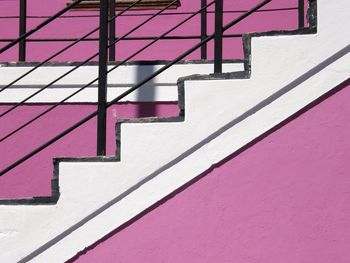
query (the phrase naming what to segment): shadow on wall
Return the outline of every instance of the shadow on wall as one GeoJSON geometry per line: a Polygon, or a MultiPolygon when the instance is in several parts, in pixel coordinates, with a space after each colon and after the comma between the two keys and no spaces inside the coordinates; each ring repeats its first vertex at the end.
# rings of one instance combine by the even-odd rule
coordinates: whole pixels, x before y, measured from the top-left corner
{"type": "MultiPolygon", "coordinates": [[[[137,92],[137,101],[140,102],[138,106],[138,111],[137,116],[140,117],[147,117],[156,116],[157,114],[157,106],[154,102],[156,98],[156,93],[155,86],[153,80],[151,80],[144,85],[139,89],[135,92],[137,92]]],[[[154,65],[139,65],[137,68],[135,77],[136,83],[139,83],[152,74],[155,70],[154,65]]]]}

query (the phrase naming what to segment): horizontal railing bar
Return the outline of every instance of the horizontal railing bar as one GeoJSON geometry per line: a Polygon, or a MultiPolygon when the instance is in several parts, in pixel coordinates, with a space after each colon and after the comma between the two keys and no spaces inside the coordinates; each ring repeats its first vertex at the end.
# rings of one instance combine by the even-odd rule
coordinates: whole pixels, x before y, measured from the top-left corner
{"type": "Polygon", "coordinates": [[[65,13],[78,4],[84,0],[76,0],[70,4],[63,9],[58,12],[52,16],[24,34],[22,35],[18,38],[7,45],[1,48],[0,49],[0,54],[17,44],[21,41],[25,39],[29,36],[36,32],[54,20],[58,17],[65,13]]]}
{"type": "MultiPolygon", "coordinates": [[[[111,101],[107,104],[107,108],[111,106],[148,82],[169,68],[180,61],[187,56],[199,48],[204,44],[215,38],[215,35],[213,34],[197,44],[169,63],[146,78],[111,101]]],[[[95,111],[84,118],[75,124],[65,130],[51,139],[28,154],[18,160],[6,168],[0,171],[0,176],[1,176],[38,153],[68,134],[88,121],[98,115],[98,111],[95,111]]],[[[246,13],[240,16],[228,24],[223,27],[223,32],[230,28],[234,25],[238,23],[245,18],[273,0],[265,0],[250,10],[246,13]]]]}
{"type": "MultiPolygon", "coordinates": [[[[81,41],[84,41],[86,38],[94,33],[99,30],[99,26],[97,28],[91,31],[79,39],[74,40],[74,43],[72,43],[66,47],[57,52],[45,60],[40,63],[30,70],[21,76],[11,82],[4,87],[0,89],[0,93],[1,92],[12,86],[14,84],[25,77],[30,74],[38,68],[46,63],[64,52],[81,41]]],[[[138,0],[136,1],[121,12],[110,19],[109,21],[112,21],[117,18],[117,17],[130,9],[138,3],[142,1],[143,0],[138,0]]],[[[88,60],[84,61],[86,63],[95,57],[90,57],[88,60]]],[[[1,113],[0,117],[4,116],[1,113]]],[[[97,57],[98,53],[94,55],[97,57]]]]}
{"type": "MultiPolygon", "coordinates": [[[[298,10],[298,7],[290,7],[288,8],[274,8],[259,10],[256,12],[262,12],[281,11],[287,11],[298,10]]],[[[97,18],[100,16],[96,15],[70,15],[68,16],[61,16],[57,19],[66,18],[97,18]]],[[[165,13],[161,14],[161,16],[172,15],[187,15],[195,13],[196,12],[174,12],[170,13],[165,13]]],[[[125,14],[121,16],[148,16],[153,14],[151,13],[137,13],[135,14],[125,14]]],[[[244,13],[248,11],[246,10],[225,10],[227,11],[223,11],[223,13],[244,13]]],[[[27,18],[32,19],[36,19],[49,18],[49,16],[27,16],[27,18]]],[[[18,16],[0,16],[0,19],[17,19],[20,17],[18,16]]],[[[208,13],[214,14],[216,12],[212,11],[208,11],[208,13]]]]}
{"type": "MultiPolygon", "coordinates": [[[[25,41],[30,42],[67,42],[76,41],[76,39],[70,38],[66,39],[28,39],[25,41]]],[[[193,35],[191,36],[169,36],[161,38],[162,41],[162,39],[166,40],[189,39],[199,39],[202,37],[200,36],[193,35]]],[[[135,40],[152,40],[158,38],[156,37],[147,36],[143,37],[128,37],[121,39],[124,40],[128,40],[126,41],[135,40]]],[[[244,35],[242,34],[229,34],[222,36],[227,38],[232,37],[241,37],[244,35]]],[[[81,42],[92,41],[97,41],[100,39],[96,38],[86,38],[81,40],[81,42]]],[[[8,42],[8,41],[1,39],[0,38],[0,42],[8,42]]],[[[115,39],[118,40],[117,36],[115,39]]]]}

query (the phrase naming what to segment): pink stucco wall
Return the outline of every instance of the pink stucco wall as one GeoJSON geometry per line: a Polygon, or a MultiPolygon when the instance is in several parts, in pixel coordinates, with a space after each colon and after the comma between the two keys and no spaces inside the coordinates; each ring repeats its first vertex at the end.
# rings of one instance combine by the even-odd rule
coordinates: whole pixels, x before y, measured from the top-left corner
{"type": "MultiPolygon", "coordinates": [[[[298,24],[298,0],[274,0],[262,9],[271,11],[258,12],[243,21],[226,33],[233,34],[248,32],[257,32],[282,29],[296,29],[298,24]]],[[[98,26],[97,11],[69,11],[65,16],[95,15],[95,17],[76,18],[70,17],[61,18],[34,34],[32,38],[36,39],[41,38],[78,38],[98,26]]],[[[135,60],[149,60],[172,59],[194,45],[199,40],[163,40],[132,59],[135,60]]],[[[0,39],[12,39],[18,37],[18,18],[11,18],[11,16],[18,16],[19,0],[0,0],[0,39]]],[[[49,16],[66,6],[67,0],[28,0],[28,30],[45,20],[36,16],[49,16]]],[[[131,35],[132,37],[149,36],[158,36],[183,20],[190,15],[169,15],[158,17],[131,35]]],[[[27,61],[42,61],[71,42],[28,42],[27,61]]],[[[78,44],[58,57],[53,61],[82,61],[97,52],[97,41],[91,41],[78,44]]],[[[242,42],[240,37],[224,40],[224,57],[228,59],[239,59],[243,58],[242,42]]],[[[117,36],[121,36],[145,20],[148,16],[124,16],[117,19],[117,36]]],[[[124,59],[149,42],[130,40],[117,43],[117,60],[124,59]]],[[[200,20],[198,15],[170,35],[177,36],[185,36],[200,35],[200,20]]],[[[257,0],[238,0],[236,1],[224,1],[224,7],[226,11],[248,10],[261,1],[257,0]]],[[[176,10],[167,11],[168,13],[181,12],[193,12],[200,9],[200,0],[183,0],[181,7],[176,10]]],[[[17,61],[18,57],[17,46],[0,55],[0,62],[17,61]]],[[[208,14],[208,31],[212,34],[214,23],[214,14],[208,14]]],[[[237,17],[242,13],[227,13],[224,17],[225,23],[237,17]]],[[[197,51],[187,58],[189,59],[199,59],[201,54],[197,51]]],[[[208,47],[209,58],[213,58],[213,46],[211,42],[208,47]]],[[[134,11],[130,14],[151,13],[153,11],[134,11]]],[[[9,42],[0,42],[1,47],[9,42]]],[[[91,37],[98,37],[97,33],[91,37]]]]}
{"type": "Polygon", "coordinates": [[[87,250],[77,259],[70,261],[76,263],[108,262],[147,263],[182,263],[186,262],[197,263],[281,263],[350,263],[350,142],[349,138],[350,126],[350,86],[348,81],[347,87],[280,128],[237,156],[232,157],[205,174],[200,180],[122,230],[112,233],[106,239],[87,250]]]}
{"type": "MultiPolygon", "coordinates": [[[[71,157],[96,156],[96,117],[73,132],[35,156],[11,171],[0,177],[0,198],[20,198],[36,196],[49,196],[51,193],[50,183],[53,173],[53,168],[52,159],[55,157],[71,157]]],[[[30,152],[92,112],[96,110],[96,105],[87,105],[78,104],[74,105],[64,105],[57,108],[7,140],[0,142],[0,170],[1,170],[30,152]]],[[[107,118],[107,155],[114,156],[116,148],[115,129],[115,124],[118,118],[127,118],[146,117],[150,116],[169,117],[178,115],[178,107],[176,103],[126,103],[112,106],[108,111],[107,118]]],[[[50,105],[26,105],[19,108],[0,119],[0,136],[1,138],[35,116],[47,109],[50,105]]],[[[0,105],[0,112],[1,112],[13,105],[0,105]]]]}

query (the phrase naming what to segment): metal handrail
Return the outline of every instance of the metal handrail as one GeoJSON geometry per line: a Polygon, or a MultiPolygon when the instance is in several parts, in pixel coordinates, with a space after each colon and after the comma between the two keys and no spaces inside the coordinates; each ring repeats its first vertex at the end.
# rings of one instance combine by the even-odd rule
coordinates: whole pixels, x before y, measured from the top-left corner
{"type": "MultiPolygon", "coordinates": [[[[215,3],[215,0],[212,1],[212,2],[203,7],[199,10],[176,25],[146,45],[142,48],[137,51],[107,71],[107,73],[109,73],[113,71],[146,49],[151,46],[158,41],[168,34],[175,30],[200,13],[204,8],[208,8],[209,7],[215,3]]],[[[97,78],[96,78],[76,91],[71,94],[70,95],[46,110],[25,123],[19,127],[10,132],[6,135],[1,138],[0,142],[2,142],[18,132],[38,119],[54,109],[68,100],[88,87],[93,84],[99,79],[97,78]]],[[[110,44],[112,45],[118,42],[116,40],[115,43],[110,44]]]]}
{"type": "MultiPolygon", "coordinates": [[[[99,51],[84,61],[80,63],[48,84],[24,99],[23,100],[7,110],[0,114],[0,118],[6,115],[11,112],[15,109],[22,105],[30,99],[34,97],[54,84],[65,77],[93,59],[94,58],[99,55],[99,51]]],[[[169,8],[172,4],[176,2],[178,0],[174,0],[171,2],[166,6],[137,26],[135,27],[127,33],[125,34],[120,38],[108,46],[108,48],[122,40],[129,35],[156,17],[158,13],[160,13],[164,11],[169,8]]],[[[99,80],[97,79],[92,82],[99,80]]]]}
{"type": "MultiPolygon", "coordinates": [[[[149,76],[111,101],[107,103],[106,108],[111,106],[142,86],[181,60],[199,48],[204,44],[215,38],[215,34],[211,34],[211,35],[183,53],[175,59],[160,69],[153,73],[149,76]]],[[[0,171],[0,176],[1,176],[43,150],[49,146],[62,138],[94,117],[98,115],[98,109],[78,122],[68,128],[45,143],[38,147],[34,150],[28,154],[24,156],[6,168],[0,171]]],[[[253,8],[244,14],[240,16],[224,26],[223,25],[222,32],[227,30],[244,19],[249,16],[256,11],[267,4],[273,0],[264,0],[253,8]]]]}
{"type": "MultiPolygon", "coordinates": [[[[302,29],[305,25],[305,15],[304,0],[298,0],[298,7],[274,8],[269,8],[256,11],[259,12],[282,11],[294,10],[298,10],[298,27],[302,29]]],[[[42,38],[36,39],[31,38],[19,41],[19,61],[25,61],[26,45],[27,42],[70,41],[75,41],[80,39],[73,38],[57,39],[53,38],[53,39],[42,38]]],[[[21,4],[20,5],[21,16],[0,16],[0,19],[20,18],[20,36],[25,32],[25,26],[27,18],[50,18],[50,16],[26,16],[26,0],[19,0],[21,4]]],[[[201,37],[203,40],[206,35],[206,18],[207,14],[215,13],[215,11],[203,10],[201,18],[201,31],[202,29],[201,37]]],[[[99,16],[97,15],[68,15],[64,16],[62,15],[56,18],[58,19],[65,18],[75,18],[90,17],[94,18],[99,16]]],[[[166,12],[158,15],[160,16],[167,15],[178,15],[193,14],[193,12],[187,12],[166,12]]],[[[141,13],[137,13],[125,14],[118,14],[118,16],[148,16],[154,13],[141,13]]],[[[115,37],[114,35],[115,29],[115,22],[110,24],[110,42],[114,41],[115,37]]],[[[247,11],[243,10],[223,10],[223,14],[228,13],[243,13],[247,11]]],[[[110,61],[115,61],[115,51],[114,47],[110,47],[110,61]]],[[[206,46],[201,47],[201,59],[206,59],[206,46]]],[[[110,1],[110,16],[114,11],[115,1],[110,1]]],[[[17,39],[7,38],[9,39],[0,39],[0,42],[9,42],[17,39]]],[[[99,40],[95,38],[91,38],[89,39],[82,39],[79,41],[94,41],[99,40]]],[[[190,39],[182,36],[176,39],[190,39]]],[[[201,0],[201,4],[206,3],[206,0],[201,0]]],[[[146,39],[152,37],[145,37],[146,39]]],[[[138,38],[132,38],[133,40],[138,38]]]]}
{"type": "MultiPolygon", "coordinates": [[[[19,42],[19,61],[25,61],[26,46],[25,42],[36,42],[59,41],[83,41],[86,39],[77,39],[73,38],[65,39],[26,39],[26,36],[23,40],[21,35],[25,35],[25,28],[27,18],[49,18],[48,20],[43,22],[35,29],[33,29],[33,32],[27,32],[26,34],[31,34],[52,21],[56,19],[65,18],[97,17],[99,15],[70,15],[62,16],[65,12],[73,7],[77,4],[83,0],[78,0],[66,8],[55,15],[51,17],[49,16],[26,16],[26,0],[20,0],[20,16],[1,16],[0,19],[19,18],[20,20],[20,33],[21,37],[17,39],[0,39],[0,42],[7,42],[11,41],[10,45],[15,45],[11,42],[19,42]]],[[[270,8],[257,11],[258,12],[280,11],[293,10],[298,10],[298,27],[302,29],[305,25],[305,11],[304,4],[305,0],[298,0],[298,7],[276,8],[270,8]]],[[[206,30],[206,26],[205,22],[207,14],[215,13],[213,11],[205,10],[202,15],[201,20],[202,20],[201,24],[202,32],[201,37],[203,40],[206,35],[204,30],[206,30]]],[[[187,12],[170,12],[159,14],[160,16],[165,15],[176,15],[193,14],[193,12],[187,12]]],[[[118,14],[118,16],[148,16],[153,14],[149,13],[145,13],[129,14],[118,14]]],[[[115,23],[111,23],[110,28],[111,41],[115,39],[113,32],[115,32],[115,23]]],[[[247,12],[244,10],[223,10],[223,13],[242,13],[247,12]]],[[[115,60],[115,51],[114,47],[110,47],[110,60],[113,61],[115,60]]],[[[207,46],[203,46],[201,53],[201,59],[205,59],[206,55],[205,51],[207,46]]],[[[110,17],[113,9],[113,15],[114,11],[115,2],[111,0],[110,5],[110,17]]],[[[94,41],[99,39],[93,38],[85,40],[89,41],[94,41]]],[[[0,55],[3,51],[3,49],[7,49],[7,45],[4,48],[0,49],[0,55]]],[[[206,2],[206,0],[201,0],[202,4],[206,2]]]]}

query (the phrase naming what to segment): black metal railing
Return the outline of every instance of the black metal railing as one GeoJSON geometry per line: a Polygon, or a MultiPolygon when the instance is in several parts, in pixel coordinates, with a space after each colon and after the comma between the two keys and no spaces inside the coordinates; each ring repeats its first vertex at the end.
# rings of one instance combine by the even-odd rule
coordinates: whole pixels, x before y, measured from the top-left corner
{"type": "MultiPolygon", "coordinates": [[[[298,7],[284,7],[282,8],[265,8],[261,10],[256,11],[257,13],[261,12],[280,11],[286,11],[297,10],[300,8],[298,7]]],[[[79,14],[81,15],[64,15],[60,16],[61,19],[80,18],[99,18],[99,14],[94,15],[96,14],[83,15],[79,14]]],[[[189,15],[194,13],[194,11],[190,11],[176,12],[172,11],[172,12],[163,13],[158,16],[168,16],[185,15],[189,15]]],[[[129,13],[122,15],[125,16],[132,17],[149,16],[153,14],[154,13],[142,12],[138,11],[137,13],[129,13]]],[[[25,18],[32,19],[43,19],[48,18],[51,16],[43,15],[27,15],[27,17],[25,18]]],[[[225,14],[240,13],[244,13],[248,11],[249,10],[224,10],[223,13],[225,14]]],[[[20,17],[21,16],[16,16],[10,15],[8,16],[0,16],[0,19],[19,19],[20,17]]],[[[205,13],[210,14],[215,14],[215,11],[211,11],[209,10],[205,13]]]]}
{"type": "Polygon", "coordinates": [[[300,28],[304,28],[305,24],[305,10],[304,6],[305,4],[305,0],[298,0],[298,27],[300,28]]]}
{"type": "MultiPolygon", "coordinates": [[[[152,19],[167,9],[166,7],[147,19],[122,37],[113,41],[108,36],[108,14],[110,14],[110,10],[108,7],[108,0],[101,0],[100,16],[99,39],[99,74],[98,78],[92,81],[52,107],[56,107],[98,80],[98,109],[45,143],[24,156],[7,167],[0,172],[0,176],[6,173],[32,157],[79,127],[96,116],[98,120],[97,155],[101,156],[105,155],[106,143],[106,112],[107,108],[119,101],[145,84],[198,49],[204,47],[210,40],[215,40],[215,72],[220,73],[222,68],[222,43],[223,33],[273,0],[265,0],[224,26],[222,22],[223,10],[222,12],[223,0],[215,0],[208,4],[203,2],[199,10],[160,36],[155,38],[152,42],[148,44],[127,58],[108,70],[107,65],[108,60],[107,55],[107,50],[115,45],[119,41],[152,19]],[[107,89],[107,75],[118,67],[126,62],[177,28],[182,25],[195,16],[199,14],[203,15],[203,11],[215,3],[215,32],[205,37],[201,36],[201,41],[173,60],[120,95],[109,102],[106,101],[107,89]]],[[[23,40],[29,35],[29,32],[24,34],[19,38],[3,48],[0,53],[23,40]]],[[[45,115],[48,111],[47,110],[34,118],[30,123],[45,115]]],[[[4,137],[1,140],[8,138],[18,131],[18,129],[4,137]]],[[[16,105],[22,105],[27,99],[16,105]]],[[[62,77],[67,75],[66,72],[62,77]]],[[[50,17],[49,21],[53,21],[50,17]]],[[[203,29],[203,34],[206,33],[203,29]]]]}
{"type": "Polygon", "coordinates": [[[12,41],[8,44],[1,48],[0,49],[0,54],[4,52],[22,41],[23,45],[24,51],[21,51],[25,53],[25,48],[26,39],[33,34],[50,23],[55,20],[63,14],[70,10],[84,0],[76,0],[76,1],[72,3],[52,16],[47,19],[38,25],[34,28],[27,32],[26,32],[26,6],[26,1],[20,1],[20,36],[16,39],[12,41]]]}
{"type": "MultiPolygon", "coordinates": [[[[74,2],[66,8],[52,17],[48,16],[28,16],[26,11],[27,9],[27,0],[20,0],[19,16],[0,16],[0,19],[19,19],[19,36],[23,36],[26,30],[27,19],[33,19],[37,18],[40,19],[45,18],[54,20],[68,18],[96,18],[100,15],[62,15],[76,6],[81,0],[74,2]]],[[[18,61],[22,62],[26,62],[26,51],[28,42],[67,42],[98,41],[98,38],[88,38],[88,36],[84,38],[28,38],[28,36],[19,40],[18,61]]],[[[216,12],[205,9],[203,9],[201,15],[201,30],[200,35],[184,36],[169,36],[163,39],[170,39],[174,40],[179,39],[199,39],[203,40],[207,35],[207,18],[208,14],[212,14],[216,12]]],[[[298,10],[298,27],[302,29],[305,25],[305,10],[304,8],[305,0],[298,0],[298,7],[275,8],[260,10],[256,12],[285,11],[298,10]]],[[[116,20],[111,18],[115,17],[115,1],[110,1],[109,8],[109,15],[110,19],[109,30],[109,43],[111,43],[118,38],[116,35],[116,20]]],[[[154,14],[145,12],[141,13],[127,13],[123,12],[117,15],[122,17],[125,16],[150,16],[154,14]]],[[[173,12],[162,13],[158,16],[190,15],[196,12],[173,12]]],[[[115,46],[111,46],[109,50],[109,61],[116,61],[116,55],[115,46]]],[[[156,37],[148,36],[141,37],[132,37],[126,38],[123,40],[146,40],[153,39],[156,37]]],[[[248,10],[223,10],[223,14],[244,13],[248,10]]],[[[201,49],[201,59],[207,59],[207,47],[205,44],[201,49]]],[[[1,38],[0,42],[12,42],[17,39],[5,38],[1,38]]],[[[38,26],[38,29],[50,23],[49,21],[45,21],[38,26]]],[[[203,7],[207,2],[207,0],[200,0],[203,7]]],[[[235,36],[230,35],[222,36],[225,38],[235,36]]],[[[0,54],[2,53],[3,49],[0,49],[0,54]]]]}
{"type": "Polygon", "coordinates": [[[223,31],[223,1],[216,1],[215,8],[215,37],[214,64],[214,73],[222,73],[222,54],[223,54],[222,50],[223,38],[222,39],[223,31]]]}
{"type": "MultiPolygon", "coordinates": [[[[146,49],[165,37],[172,32],[193,18],[201,12],[205,8],[209,7],[216,2],[212,1],[211,2],[176,25],[171,28],[160,36],[156,37],[149,43],[142,48],[131,55],[111,68],[108,72],[109,73],[113,71],[133,58],[142,52],[146,49]]],[[[22,125],[1,138],[0,137],[0,142],[4,141],[21,130],[40,118],[44,116],[51,111],[85,89],[96,82],[98,78],[94,79],[70,95],[59,102],[55,104],[22,125]]],[[[92,58],[98,55],[98,52],[85,61],[80,63],[67,72],[62,75],[32,94],[21,101],[0,114],[0,118],[6,115],[17,108],[21,106],[41,92],[45,90],[60,80],[74,71],[87,62],[92,58]]],[[[161,12],[165,10],[165,8],[156,13],[136,27],[116,40],[108,46],[109,48],[125,38],[140,27],[150,21],[155,17],[161,12]]],[[[28,75],[28,72],[16,79],[19,80],[24,76],[28,75]]],[[[13,84],[10,84],[3,88],[3,90],[9,87],[13,84]]]]}
{"type": "MultiPolygon", "coordinates": [[[[81,37],[63,49],[37,65],[32,69],[1,89],[0,92],[5,90],[26,76],[75,44],[85,40],[94,33],[99,31],[99,52],[90,57],[56,79],[43,87],[4,112],[0,114],[0,118],[22,105],[38,94],[97,56],[99,56],[99,69],[98,78],[91,81],[48,109],[6,135],[0,139],[0,143],[5,140],[54,109],[97,81],[98,81],[98,109],[81,120],[24,156],[7,167],[0,172],[0,176],[6,173],[32,157],[95,117],[97,117],[97,156],[104,156],[106,153],[106,112],[108,108],[142,86],[198,49],[201,49],[201,56],[204,60],[207,55],[207,42],[214,40],[214,73],[222,73],[222,63],[223,59],[222,50],[223,38],[225,37],[224,32],[259,10],[273,0],[264,0],[229,23],[223,26],[223,0],[213,0],[208,3],[207,0],[201,0],[201,8],[195,12],[190,12],[190,16],[171,28],[161,35],[157,37],[152,37],[152,41],[125,59],[109,69],[107,67],[108,60],[115,60],[115,47],[117,43],[128,38],[129,35],[156,17],[163,14],[176,0],[150,16],[140,24],[121,37],[115,37],[115,28],[116,30],[115,18],[122,15],[133,6],[142,0],[135,1],[134,3],[117,15],[115,13],[114,0],[100,0],[100,23],[99,27],[81,37]],[[201,16],[201,35],[196,37],[201,41],[196,44],[167,64],[112,100],[107,103],[107,80],[108,74],[134,57],[161,39],[165,39],[169,38],[168,34],[172,32],[184,24],[197,15],[201,16]],[[215,32],[209,35],[207,32],[207,20],[208,8],[215,4],[215,32]]],[[[83,0],[78,0],[38,25],[35,29],[25,32],[26,19],[22,19],[26,14],[24,6],[21,10],[20,37],[4,47],[0,49],[0,54],[17,44],[20,44],[19,55],[20,61],[25,61],[25,45],[28,37],[48,24],[63,14],[83,0]]],[[[304,27],[304,1],[299,1],[299,10],[303,14],[299,16],[299,27],[304,27]]],[[[21,0],[20,4],[25,6],[26,0],[21,0]]],[[[240,34],[232,35],[234,37],[241,36],[240,34]]]]}
{"type": "MultiPolygon", "coordinates": [[[[201,15],[201,41],[203,41],[207,36],[207,15],[208,11],[206,5],[207,7],[207,0],[201,0],[201,10],[202,8],[201,15]]],[[[201,48],[201,59],[207,59],[207,44],[203,44],[201,48]]]]}
{"type": "MultiPolygon", "coordinates": [[[[19,30],[19,36],[21,36],[25,34],[26,32],[27,18],[26,20],[27,14],[27,5],[26,0],[20,0],[20,11],[19,30]]],[[[22,39],[19,43],[19,60],[20,62],[24,62],[25,61],[26,53],[26,39],[22,39]]]]}

